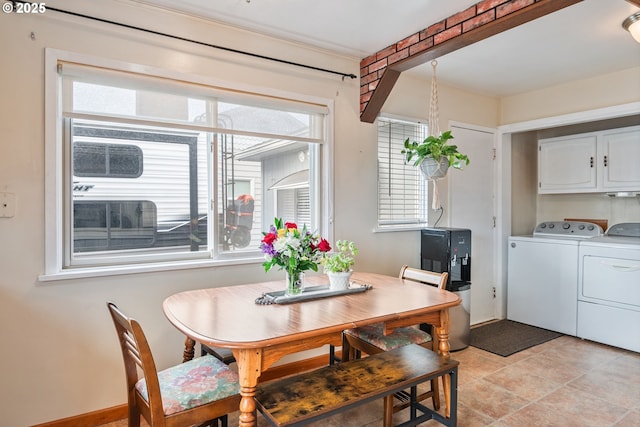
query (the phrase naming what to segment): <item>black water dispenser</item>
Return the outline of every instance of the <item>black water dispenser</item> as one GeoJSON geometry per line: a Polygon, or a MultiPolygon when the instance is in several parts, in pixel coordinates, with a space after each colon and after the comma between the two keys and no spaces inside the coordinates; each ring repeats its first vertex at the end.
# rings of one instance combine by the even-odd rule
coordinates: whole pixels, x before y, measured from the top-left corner
{"type": "Polygon", "coordinates": [[[441,273],[448,272],[448,279],[446,290],[456,293],[461,299],[461,304],[450,309],[450,330],[449,337],[450,347],[452,351],[464,349],[470,345],[470,302],[471,280],[471,230],[460,228],[436,227],[421,230],[421,269],[441,273]]]}

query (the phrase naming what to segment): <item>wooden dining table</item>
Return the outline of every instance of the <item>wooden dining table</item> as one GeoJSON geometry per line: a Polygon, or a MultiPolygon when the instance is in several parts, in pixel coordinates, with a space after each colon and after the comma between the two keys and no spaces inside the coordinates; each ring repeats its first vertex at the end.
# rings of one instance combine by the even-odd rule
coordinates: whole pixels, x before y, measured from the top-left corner
{"type": "MultiPolygon", "coordinates": [[[[209,346],[229,348],[235,356],[238,369],[241,395],[239,427],[252,427],[256,425],[256,407],[254,399],[260,375],[285,355],[320,347],[328,344],[341,345],[343,330],[381,322],[385,323],[385,333],[390,333],[394,328],[425,323],[433,325],[438,353],[449,358],[449,308],[460,303],[460,299],[456,294],[420,283],[380,274],[357,272],[351,277],[354,285],[371,285],[367,291],[287,304],[260,305],[255,302],[263,293],[284,290],[284,280],[242,285],[192,290],[170,295],[163,303],[163,310],[169,321],[187,337],[185,352],[187,358],[193,356],[193,347],[196,341],[209,346]]],[[[306,287],[329,283],[325,275],[306,277],[306,287]]],[[[444,391],[446,403],[449,409],[449,383],[445,380],[444,391]]]]}

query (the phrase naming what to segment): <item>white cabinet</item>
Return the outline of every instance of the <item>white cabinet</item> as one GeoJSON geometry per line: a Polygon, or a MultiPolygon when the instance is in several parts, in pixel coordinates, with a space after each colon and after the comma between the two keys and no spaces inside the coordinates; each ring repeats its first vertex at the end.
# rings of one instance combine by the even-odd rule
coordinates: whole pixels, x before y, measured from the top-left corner
{"type": "Polygon", "coordinates": [[[597,187],[596,160],[597,138],[594,134],[585,136],[574,136],[548,139],[539,141],[538,152],[538,165],[539,193],[557,193],[581,191],[589,191],[597,187]]]}
{"type": "Polygon", "coordinates": [[[630,190],[636,190],[640,189],[640,125],[639,127],[629,128],[604,132],[601,138],[603,175],[602,176],[603,180],[602,185],[605,190],[617,190],[621,191],[630,190]]]}
{"type": "Polygon", "coordinates": [[[570,193],[624,191],[640,191],[640,126],[538,140],[538,193],[570,193]]]}

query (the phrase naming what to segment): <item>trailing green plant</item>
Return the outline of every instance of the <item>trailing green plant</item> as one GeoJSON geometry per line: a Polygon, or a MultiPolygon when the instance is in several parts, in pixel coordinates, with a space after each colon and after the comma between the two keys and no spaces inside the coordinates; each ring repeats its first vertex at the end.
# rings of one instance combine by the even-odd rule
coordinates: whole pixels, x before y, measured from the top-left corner
{"type": "Polygon", "coordinates": [[[450,166],[458,169],[462,169],[463,165],[468,165],[470,161],[467,155],[458,152],[458,145],[448,144],[447,140],[454,139],[450,130],[441,133],[440,137],[429,136],[421,143],[415,142],[410,142],[409,137],[405,140],[404,145],[405,149],[400,152],[406,155],[406,162],[408,163],[414,158],[413,166],[419,166],[425,158],[431,157],[438,163],[442,157],[446,157],[450,166]]]}
{"type": "Polygon", "coordinates": [[[328,253],[323,254],[323,257],[321,261],[325,272],[348,272],[355,263],[355,256],[357,256],[359,251],[354,242],[343,240],[337,240],[335,246],[336,252],[330,254],[328,253]]]}

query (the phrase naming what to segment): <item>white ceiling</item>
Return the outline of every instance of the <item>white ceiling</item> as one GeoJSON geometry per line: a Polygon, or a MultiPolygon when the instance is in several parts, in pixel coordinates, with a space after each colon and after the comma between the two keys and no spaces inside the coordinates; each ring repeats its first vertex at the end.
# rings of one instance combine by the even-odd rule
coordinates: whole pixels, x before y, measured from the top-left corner
{"type": "MultiPolygon", "coordinates": [[[[444,56],[438,59],[438,79],[442,83],[481,93],[497,96],[506,96],[566,82],[640,66],[640,45],[620,26],[623,20],[639,8],[624,0],[585,0],[582,2],[444,56]]],[[[278,38],[314,46],[360,59],[368,56],[410,35],[471,6],[480,0],[240,0],[133,0],[210,19],[278,38]]],[[[431,77],[431,66],[427,64],[408,71],[431,77]]],[[[282,59],[291,60],[283,54],[282,59]]]]}

